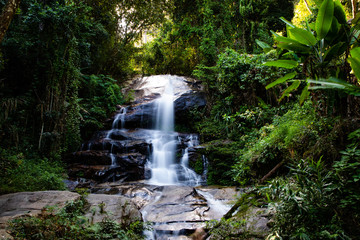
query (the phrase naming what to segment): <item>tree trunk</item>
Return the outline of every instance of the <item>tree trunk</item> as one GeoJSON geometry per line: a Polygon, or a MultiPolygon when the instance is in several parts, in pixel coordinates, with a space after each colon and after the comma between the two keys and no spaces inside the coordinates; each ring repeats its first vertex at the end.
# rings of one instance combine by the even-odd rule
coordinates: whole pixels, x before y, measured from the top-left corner
{"type": "Polygon", "coordinates": [[[355,19],[357,11],[357,0],[351,0],[352,7],[352,11],[353,19],[355,19]]]}
{"type": "Polygon", "coordinates": [[[14,16],[19,5],[21,0],[8,0],[7,3],[4,8],[0,17],[0,43],[1,43],[10,24],[14,16]]]}

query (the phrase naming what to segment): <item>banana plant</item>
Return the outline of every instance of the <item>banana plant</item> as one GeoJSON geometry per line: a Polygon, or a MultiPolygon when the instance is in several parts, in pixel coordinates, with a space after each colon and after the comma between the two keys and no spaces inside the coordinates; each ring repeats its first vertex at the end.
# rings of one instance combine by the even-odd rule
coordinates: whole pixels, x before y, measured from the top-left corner
{"type": "MultiPolygon", "coordinates": [[[[322,79],[314,80],[310,79],[306,81],[313,84],[308,88],[313,90],[320,89],[337,89],[345,92],[350,95],[359,96],[360,96],[360,87],[354,84],[349,83],[345,81],[335,77],[331,77],[327,79],[322,79]]],[[[358,48],[353,48],[350,52],[351,57],[349,58],[348,59],[348,63],[349,62],[357,79],[357,83],[359,84],[360,82],[360,47],[356,47],[358,48]]]]}
{"type": "Polygon", "coordinates": [[[340,76],[341,66],[345,66],[347,57],[355,73],[360,71],[359,64],[356,53],[360,53],[355,51],[351,58],[348,58],[349,47],[358,45],[357,40],[359,33],[357,23],[352,28],[347,22],[346,15],[344,9],[339,0],[316,1],[319,8],[318,14],[315,22],[311,24],[307,23],[305,28],[300,28],[283,18],[281,18],[286,24],[287,37],[282,36],[272,31],[272,33],[282,56],[279,60],[263,63],[267,66],[280,67],[295,70],[286,75],[267,85],[266,88],[268,89],[282,83],[288,83],[288,87],[283,93],[279,100],[280,101],[301,86],[301,81],[306,82],[300,97],[300,103],[303,103],[309,95],[309,89],[316,89],[310,85],[320,82],[323,84],[331,76],[330,72],[337,72],[337,76],[340,76]],[[302,67],[301,73],[297,72],[298,66],[302,67]]]}

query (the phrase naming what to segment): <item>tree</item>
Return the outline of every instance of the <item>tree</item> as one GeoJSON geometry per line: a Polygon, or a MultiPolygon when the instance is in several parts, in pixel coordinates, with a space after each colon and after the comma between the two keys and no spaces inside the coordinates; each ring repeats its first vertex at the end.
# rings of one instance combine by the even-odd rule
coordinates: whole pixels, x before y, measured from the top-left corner
{"type": "Polygon", "coordinates": [[[19,7],[20,3],[21,0],[8,0],[7,3],[3,9],[2,13],[0,16],[0,44],[4,37],[7,30],[15,14],[18,7],[19,7]]]}

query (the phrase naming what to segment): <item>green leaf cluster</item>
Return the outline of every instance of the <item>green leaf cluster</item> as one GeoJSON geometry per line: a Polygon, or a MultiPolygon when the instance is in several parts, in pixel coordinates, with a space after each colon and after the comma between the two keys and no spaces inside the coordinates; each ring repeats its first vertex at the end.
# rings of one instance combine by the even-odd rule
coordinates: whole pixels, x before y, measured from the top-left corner
{"type": "Polygon", "coordinates": [[[63,181],[66,175],[64,168],[60,163],[55,160],[51,160],[34,155],[35,156],[28,156],[18,152],[16,154],[12,151],[0,148],[0,166],[2,170],[0,174],[0,194],[5,194],[14,192],[29,191],[56,190],[64,190],[65,188],[63,181]]]}
{"type": "Polygon", "coordinates": [[[284,238],[328,239],[356,239],[359,233],[358,229],[360,216],[359,213],[359,200],[360,192],[359,184],[360,180],[359,163],[359,129],[348,135],[350,143],[345,150],[341,152],[342,158],[331,163],[323,158],[321,158],[317,161],[310,159],[296,161],[288,164],[290,171],[286,179],[282,177],[274,179],[261,188],[260,192],[266,196],[269,202],[275,206],[277,212],[275,218],[275,225],[272,231],[284,238]]]}
{"type": "Polygon", "coordinates": [[[333,78],[343,79],[343,82],[351,78],[347,66],[347,62],[342,59],[347,59],[349,50],[351,47],[351,58],[348,59],[357,76],[357,65],[358,59],[356,39],[358,35],[358,25],[355,20],[352,27],[347,22],[344,8],[339,0],[325,0],[318,4],[319,7],[315,23],[307,24],[305,28],[299,28],[282,18],[287,25],[287,37],[281,36],[273,31],[274,38],[278,47],[281,59],[273,62],[268,62],[264,65],[293,69],[299,65],[302,65],[302,71],[291,76],[285,76],[268,85],[267,88],[271,88],[279,84],[287,83],[287,88],[283,93],[279,101],[301,86],[296,79],[293,83],[296,78],[306,81],[300,97],[300,104],[310,95],[308,89],[339,89],[344,90],[349,94],[356,95],[359,90],[355,87],[346,86],[338,81],[339,84],[334,84],[333,78]],[[311,87],[313,83],[321,85],[318,87],[311,87]]]}

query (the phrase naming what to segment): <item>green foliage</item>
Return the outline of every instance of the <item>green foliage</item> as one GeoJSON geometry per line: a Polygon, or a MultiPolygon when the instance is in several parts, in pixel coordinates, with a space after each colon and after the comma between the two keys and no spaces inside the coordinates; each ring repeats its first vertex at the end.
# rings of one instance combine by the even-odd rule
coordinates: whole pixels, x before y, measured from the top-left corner
{"type": "MultiPolygon", "coordinates": [[[[336,78],[351,81],[351,78],[347,62],[342,60],[348,58],[349,50],[352,46],[358,46],[355,40],[358,33],[356,21],[353,27],[348,25],[346,19],[346,15],[343,7],[339,1],[327,0],[320,2],[315,24],[309,24],[308,22],[304,28],[297,27],[284,19],[283,20],[287,25],[287,37],[281,36],[273,32],[274,37],[277,44],[280,60],[265,63],[265,65],[292,69],[298,65],[302,65],[302,71],[290,78],[282,78],[268,85],[267,89],[279,84],[292,82],[294,78],[302,79],[308,82],[303,89],[300,99],[301,104],[310,95],[307,89],[339,89],[347,91],[349,94],[348,87],[344,88],[344,84],[335,84],[332,79],[336,78]],[[325,87],[313,87],[308,83],[324,84],[325,87]]],[[[283,93],[280,100],[287,96],[301,85],[295,81],[291,86],[287,85],[287,89],[283,93]]],[[[348,60],[357,75],[357,60],[356,48],[351,51],[353,57],[348,60]]]]}
{"type": "Polygon", "coordinates": [[[214,239],[223,240],[241,240],[241,239],[245,240],[250,238],[251,234],[249,234],[249,232],[244,231],[246,225],[246,221],[245,220],[239,221],[241,220],[235,220],[231,218],[225,220],[223,217],[220,221],[214,220],[207,222],[206,227],[206,228],[211,230],[209,232],[210,236],[214,239]]]}
{"type": "Polygon", "coordinates": [[[311,155],[323,151],[329,150],[323,149],[312,152],[311,149],[320,138],[322,132],[326,131],[328,127],[318,119],[311,105],[308,101],[301,109],[299,105],[295,106],[281,117],[275,117],[272,124],[263,126],[259,131],[259,135],[257,139],[247,143],[237,161],[234,168],[235,179],[241,184],[246,184],[260,178],[270,171],[277,164],[288,159],[297,159],[311,155]]]}
{"type": "Polygon", "coordinates": [[[80,125],[83,139],[87,139],[96,131],[103,128],[103,123],[106,118],[110,116],[110,114],[116,110],[116,105],[122,104],[124,101],[121,91],[121,89],[114,79],[109,76],[99,75],[89,75],[91,76],[82,75],[79,96],[80,105],[82,112],[82,121],[80,125]]]}
{"type": "Polygon", "coordinates": [[[26,156],[21,153],[14,154],[13,152],[0,148],[0,166],[2,170],[0,174],[0,194],[4,194],[13,192],[30,191],[55,190],[64,190],[65,186],[63,182],[65,175],[63,166],[55,160],[50,160],[36,156],[26,156]]]}
{"type": "Polygon", "coordinates": [[[266,42],[272,41],[268,32],[269,26],[274,27],[278,30],[283,30],[284,25],[278,18],[282,15],[291,18],[293,15],[293,5],[291,1],[268,0],[254,1],[239,1],[228,0],[220,2],[215,0],[205,1],[185,1],[175,0],[171,15],[171,20],[165,23],[158,33],[154,34],[156,40],[146,45],[140,57],[144,60],[143,71],[146,74],[152,74],[167,73],[184,75],[188,75],[200,64],[204,66],[211,66],[215,65],[219,54],[227,48],[233,48],[240,52],[259,52],[258,46],[254,42],[256,38],[266,42]]]}
{"type": "Polygon", "coordinates": [[[336,207],[333,194],[334,186],[330,181],[330,175],[328,170],[324,168],[324,164],[321,160],[317,161],[306,161],[302,160],[291,167],[292,181],[285,181],[282,179],[276,179],[269,183],[268,187],[264,189],[268,197],[272,199],[276,198],[279,201],[276,206],[277,211],[273,231],[276,231],[281,237],[299,239],[306,237],[306,239],[348,239],[341,228],[341,224],[340,220],[333,209],[336,207]]]}
{"type": "Polygon", "coordinates": [[[308,239],[356,239],[359,234],[359,202],[360,192],[359,187],[360,173],[358,168],[360,156],[357,149],[359,145],[359,129],[348,135],[350,143],[345,150],[341,152],[342,156],[340,160],[335,160],[332,165],[321,157],[317,162],[311,159],[307,160],[302,159],[293,161],[289,163],[290,171],[288,176],[275,179],[271,181],[264,187],[260,191],[276,209],[274,232],[284,238],[292,238],[297,239],[302,237],[308,239]]]}
{"type": "Polygon", "coordinates": [[[223,53],[219,54],[216,66],[210,68],[202,65],[199,65],[194,73],[193,73],[196,77],[205,81],[210,97],[209,101],[217,101],[216,97],[219,97],[223,103],[223,110],[233,108],[233,110],[229,112],[221,111],[220,115],[232,113],[237,110],[237,106],[246,105],[250,105],[254,106],[258,105],[265,105],[261,102],[270,103],[274,102],[272,93],[266,95],[265,87],[267,83],[287,72],[288,71],[275,71],[263,65],[263,62],[272,59],[274,52],[270,52],[266,54],[251,55],[249,54],[241,54],[232,49],[226,49],[223,53]]]}
{"type": "Polygon", "coordinates": [[[142,232],[146,226],[141,222],[136,221],[127,226],[123,226],[112,220],[105,217],[101,222],[94,224],[90,223],[88,219],[84,215],[87,205],[86,201],[83,197],[79,200],[70,202],[63,208],[57,211],[53,208],[44,209],[38,216],[25,216],[12,220],[9,224],[9,234],[17,239],[65,239],[84,240],[107,239],[126,239],[132,240],[143,239],[142,232]]]}
{"type": "Polygon", "coordinates": [[[239,147],[239,143],[228,141],[214,141],[205,144],[205,152],[202,153],[207,157],[209,162],[207,176],[207,183],[210,185],[225,185],[223,186],[232,185],[236,185],[232,178],[231,167],[234,163],[236,158],[237,150],[239,147]]]}

